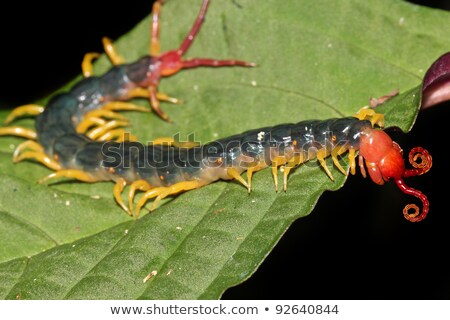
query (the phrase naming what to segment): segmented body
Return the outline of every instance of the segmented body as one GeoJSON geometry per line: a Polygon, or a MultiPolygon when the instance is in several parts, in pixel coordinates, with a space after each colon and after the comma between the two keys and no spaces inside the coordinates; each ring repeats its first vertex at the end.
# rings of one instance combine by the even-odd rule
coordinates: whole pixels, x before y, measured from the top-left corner
{"type": "Polygon", "coordinates": [[[296,124],[283,124],[272,127],[266,127],[252,130],[200,146],[188,148],[182,148],[164,145],[152,145],[148,146],[133,142],[115,143],[117,142],[97,143],[95,149],[92,144],[90,153],[101,156],[100,162],[94,163],[95,167],[88,168],[88,172],[99,172],[101,162],[105,172],[114,168],[114,176],[120,176],[131,182],[141,179],[145,180],[151,185],[157,187],[167,187],[182,182],[195,180],[204,185],[221,179],[226,180],[236,177],[229,175],[229,169],[233,169],[239,174],[254,167],[260,170],[273,164],[274,159],[284,158],[283,164],[292,162],[295,158],[299,159],[293,166],[316,158],[317,152],[326,150],[327,156],[339,146],[359,150],[359,134],[364,129],[371,128],[370,121],[349,117],[340,119],[316,120],[303,121],[296,124]]]}
{"type": "MultiPolygon", "coordinates": [[[[151,56],[146,56],[133,63],[119,65],[111,68],[108,72],[101,76],[94,76],[84,79],[79,82],[68,92],[57,95],[51,99],[44,110],[36,119],[36,130],[38,138],[38,142],[43,146],[47,154],[52,157],[55,155],[60,156],[62,150],[58,150],[59,146],[64,143],[64,136],[70,135],[69,139],[83,141],[87,140],[79,134],[78,138],[72,137],[77,134],[77,127],[88,112],[100,109],[109,102],[130,99],[130,93],[133,89],[138,88],[143,86],[153,65],[151,56]]],[[[63,167],[67,166],[66,162],[62,162],[63,167]]]]}

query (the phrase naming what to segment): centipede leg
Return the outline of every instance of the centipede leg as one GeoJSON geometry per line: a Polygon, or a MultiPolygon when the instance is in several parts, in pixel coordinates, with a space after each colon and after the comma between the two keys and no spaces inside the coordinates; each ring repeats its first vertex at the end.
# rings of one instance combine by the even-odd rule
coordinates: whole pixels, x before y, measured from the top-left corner
{"type": "MultiPolygon", "coordinates": [[[[102,40],[104,50],[111,62],[115,65],[119,65],[124,63],[123,57],[118,54],[112,42],[109,38],[105,37],[102,40]]],[[[92,61],[100,57],[100,54],[95,52],[91,52],[84,55],[81,65],[82,73],[85,78],[91,77],[93,74],[93,68],[92,61]]]]}
{"type": "Polygon", "coordinates": [[[113,129],[119,126],[124,126],[128,124],[126,117],[115,112],[119,107],[127,107],[135,109],[132,104],[131,107],[127,104],[123,105],[114,103],[110,103],[108,108],[101,109],[92,111],[86,114],[85,118],[76,126],[77,133],[84,134],[86,133],[88,129],[95,125],[97,127],[91,130],[87,135],[92,139],[103,141],[117,137],[118,142],[127,140],[128,141],[136,141],[137,137],[126,132],[122,129],[113,129]],[[112,119],[115,119],[108,122],[101,117],[112,119]]]}
{"type": "Polygon", "coordinates": [[[81,66],[82,70],[82,73],[85,78],[91,77],[93,74],[93,68],[92,61],[100,57],[100,54],[98,53],[93,52],[89,53],[86,53],[83,58],[81,66]]]}
{"type": "Polygon", "coordinates": [[[287,159],[285,157],[281,156],[275,156],[272,160],[272,174],[274,181],[275,189],[277,193],[278,191],[278,166],[285,164],[287,161],[287,159]]]}
{"type": "Polygon", "coordinates": [[[117,120],[112,120],[100,126],[95,128],[87,133],[86,136],[94,140],[98,139],[99,137],[103,135],[107,132],[118,127],[123,126],[127,126],[129,122],[125,121],[117,120]]]}
{"type": "Polygon", "coordinates": [[[0,136],[7,135],[17,136],[25,138],[32,140],[36,140],[37,136],[36,132],[33,131],[33,130],[22,127],[17,126],[13,126],[11,127],[4,127],[0,128],[0,136]]]}
{"type": "Polygon", "coordinates": [[[129,208],[130,212],[133,212],[133,205],[135,194],[137,190],[142,191],[147,191],[151,189],[152,187],[147,181],[143,180],[137,180],[130,185],[130,188],[128,194],[128,198],[129,208]]]}
{"type": "Polygon", "coordinates": [[[365,179],[367,176],[366,169],[365,171],[364,159],[360,154],[358,157],[358,162],[361,174],[365,179]]]}
{"type": "Polygon", "coordinates": [[[151,206],[150,211],[154,210],[159,202],[161,200],[167,197],[167,196],[194,189],[201,187],[204,184],[200,181],[187,181],[183,182],[179,182],[169,187],[162,187],[154,188],[149,190],[141,197],[136,206],[135,214],[135,218],[139,218],[140,211],[141,209],[149,199],[156,198],[153,202],[151,206]]]}
{"type": "Polygon", "coordinates": [[[157,91],[157,86],[155,85],[150,85],[148,88],[150,104],[152,109],[156,112],[159,117],[160,117],[164,120],[170,123],[172,122],[166,113],[165,113],[161,110],[160,105],[158,98],[157,91]]]}
{"type": "Polygon", "coordinates": [[[192,148],[200,145],[199,143],[190,141],[183,142],[177,141],[173,138],[169,137],[160,137],[156,139],[155,139],[148,144],[153,145],[161,145],[172,146],[180,148],[192,148]]]}
{"type": "Polygon", "coordinates": [[[120,120],[127,121],[126,117],[110,110],[104,109],[98,109],[100,110],[95,110],[87,113],[82,121],[76,126],[77,133],[84,134],[92,125],[102,126],[106,124],[106,121],[102,117],[110,119],[120,120]]]}
{"type": "Polygon", "coordinates": [[[345,175],[347,175],[347,172],[342,166],[339,162],[338,156],[347,151],[347,147],[343,146],[339,146],[341,147],[334,148],[331,153],[331,155],[334,165],[345,175]]]}
{"type": "Polygon", "coordinates": [[[125,131],[126,130],[119,128],[121,129],[113,129],[107,132],[96,139],[98,141],[104,141],[111,140],[116,137],[116,142],[131,141],[136,141],[138,140],[136,136],[130,133],[125,131]]]}
{"type": "Polygon", "coordinates": [[[31,149],[29,150],[40,152],[44,152],[44,149],[40,144],[33,140],[28,140],[17,146],[18,147],[14,150],[13,157],[13,162],[18,162],[17,159],[22,152],[26,149],[31,149]]]}
{"type": "Polygon", "coordinates": [[[70,178],[85,182],[95,182],[99,180],[95,178],[88,173],[85,172],[80,170],[72,169],[67,169],[65,170],[61,170],[53,173],[39,180],[38,183],[41,184],[48,181],[49,180],[53,180],[59,178],[70,178]]]}
{"type": "Polygon", "coordinates": [[[122,199],[121,195],[123,191],[123,190],[127,183],[126,183],[125,179],[121,178],[119,178],[114,186],[113,193],[115,199],[119,206],[131,216],[132,214],[130,210],[125,204],[122,199]]]}
{"type": "Polygon", "coordinates": [[[365,107],[367,108],[362,108],[354,115],[352,115],[360,120],[367,120],[371,121],[372,126],[378,125],[379,127],[383,128],[384,126],[384,115],[382,114],[377,113],[372,109],[365,107]]]}
{"type": "Polygon", "coordinates": [[[356,174],[356,151],[355,149],[351,147],[349,150],[348,156],[350,169],[351,174],[354,175],[356,174]]]}
{"type": "Polygon", "coordinates": [[[105,124],[106,122],[106,120],[96,117],[86,117],[77,125],[76,129],[77,133],[82,134],[86,133],[88,129],[92,127],[93,126],[100,126],[105,124]]]}
{"type": "Polygon", "coordinates": [[[111,40],[112,39],[106,38],[108,37],[103,37],[102,40],[104,50],[110,60],[113,64],[114,65],[119,65],[124,63],[124,61],[123,57],[119,55],[111,40]]]}
{"type": "Polygon", "coordinates": [[[258,171],[268,166],[263,162],[260,162],[253,166],[248,167],[247,172],[247,177],[248,193],[252,192],[251,191],[252,185],[252,179],[253,173],[258,171]]]}
{"type": "MultiPolygon", "coordinates": [[[[171,97],[163,93],[157,92],[157,85],[151,85],[147,89],[139,88],[132,89],[128,96],[131,98],[137,98],[135,97],[144,98],[148,98],[150,103],[151,109],[153,110],[164,120],[171,122],[168,116],[161,110],[160,105],[160,101],[166,101],[175,104],[179,104],[183,102],[179,99],[171,97]]],[[[145,109],[146,113],[151,110],[146,109],[145,109]]]]}
{"type": "Polygon", "coordinates": [[[61,165],[47,155],[46,155],[42,146],[36,142],[32,140],[28,140],[18,146],[14,152],[13,157],[13,163],[17,163],[26,159],[34,159],[43,164],[49,168],[53,170],[61,170],[61,165]],[[30,151],[22,151],[28,148],[30,151]]]}
{"type": "Polygon", "coordinates": [[[228,168],[227,171],[228,176],[233,179],[236,179],[238,181],[248,189],[248,185],[246,181],[242,178],[238,171],[234,168],[228,168]]]}
{"type": "Polygon", "coordinates": [[[34,104],[27,104],[29,105],[25,105],[17,107],[11,111],[11,112],[5,120],[4,123],[6,125],[12,122],[19,117],[21,117],[25,115],[29,115],[34,116],[41,114],[44,110],[44,107],[34,104]]]}
{"type": "MultiPolygon", "coordinates": [[[[105,104],[102,108],[103,110],[120,111],[133,111],[146,112],[150,112],[151,110],[146,107],[130,103],[128,102],[116,101],[114,102],[109,102],[105,104]]],[[[146,91],[148,90],[142,89],[146,91]]],[[[149,95],[145,96],[148,97],[148,96],[149,95]]]]}
{"type": "MultiPolygon", "coordinates": [[[[138,87],[131,90],[130,89],[129,95],[128,93],[129,98],[149,98],[149,93],[148,89],[146,89],[138,87]]],[[[157,93],[157,99],[161,101],[164,101],[175,104],[181,104],[182,100],[172,97],[171,97],[164,93],[158,92],[157,93]]],[[[150,110],[146,109],[144,109],[148,112],[150,110]]]]}
{"type": "Polygon", "coordinates": [[[327,166],[326,163],[325,159],[327,155],[326,153],[326,149],[319,149],[316,156],[320,164],[326,173],[332,181],[334,181],[334,177],[332,176],[331,172],[327,166]]]}
{"type": "Polygon", "coordinates": [[[305,158],[303,154],[299,154],[301,155],[296,155],[290,160],[286,164],[284,169],[283,186],[285,193],[287,190],[287,183],[289,174],[291,170],[295,167],[299,165],[305,161],[305,158]]]}

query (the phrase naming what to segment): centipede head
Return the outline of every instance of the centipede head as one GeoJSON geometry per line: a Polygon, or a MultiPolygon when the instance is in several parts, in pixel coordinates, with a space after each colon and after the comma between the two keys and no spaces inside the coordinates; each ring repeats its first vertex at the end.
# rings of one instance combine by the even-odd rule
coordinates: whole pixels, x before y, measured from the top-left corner
{"type": "Polygon", "coordinates": [[[429,203],[427,197],[420,191],[407,186],[403,179],[409,177],[426,173],[432,167],[432,159],[428,151],[420,147],[416,147],[411,150],[409,154],[409,161],[413,168],[406,170],[403,156],[403,152],[399,145],[390,138],[384,131],[368,128],[362,133],[360,143],[360,166],[363,176],[365,176],[364,161],[367,168],[369,175],[374,182],[380,185],[389,180],[393,180],[404,193],[415,196],[421,200],[423,207],[421,213],[417,205],[413,204],[409,204],[404,208],[403,212],[406,219],[412,222],[417,222],[423,220],[426,216],[429,210],[429,203]]]}
{"type": "Polygon", "coordinates": [[[168,76],[172,75],[176,73],[183,68],[183,63],[181,59],[181,55],[176,51],[175,50],[171,50],[164,53],[154,59],[158,59],[160,63],[160,74],[163,76],[168,76]]]}

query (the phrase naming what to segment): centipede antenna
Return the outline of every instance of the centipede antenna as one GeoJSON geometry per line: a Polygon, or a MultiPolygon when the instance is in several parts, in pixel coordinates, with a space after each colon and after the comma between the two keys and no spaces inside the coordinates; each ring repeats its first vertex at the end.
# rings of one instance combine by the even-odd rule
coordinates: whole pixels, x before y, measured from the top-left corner
{"type": "Polygon", "coordinates": [[[209,0],[204,0],[199,14],[192,27],[190,31],[184,39],[177,52],[180,56],[184,55],[191,45],[196,36],[197,35],[204,20],[205,15],[209,4],[209,0]]]}
{"type": "Polygon", "coordinates": [[[153,5],[152,14],[152,20],[150,34],[150,55],[153,56],[158,56],[160,53],[160,42],[159,38],[160,30],[160,16],[162,1],[155,1],[153,5]]]}

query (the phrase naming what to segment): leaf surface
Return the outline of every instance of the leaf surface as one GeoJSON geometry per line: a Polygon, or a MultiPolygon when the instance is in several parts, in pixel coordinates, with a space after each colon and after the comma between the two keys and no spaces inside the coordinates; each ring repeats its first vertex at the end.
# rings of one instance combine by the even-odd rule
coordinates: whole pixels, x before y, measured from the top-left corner
{"type": "MultiPolygon", "coordinates": [[[[323,191],[340,189],[346,178],[327,161],[336,181],[331,181],[314,161],[303,165],[290,175],[288,191],[275,193],[270,170],[264,170],[254,175],[252,194],[237,183],[221,181],[167,200],[154,212],[134,222],[113,201],[111,183],[86,184],[75,182],[60,183],[49,186],[38,185],[34,182],[50,172],[45,167],[28,162],[15,165],[11,162],[12,149],[22,140],[10,137],[1,137],[0,154],[0,269],[0,297],[11,299],[218,299],[226,289],[243,281],[255,271],[293,221],[310,213],[323,191]],[[143,279],[152,272],[158,273],[145,283],[143,279]]],[[[161,81],[160,91],[185,101],[182,105],[161,104],[175,124],[164,123],[153,114],[124,113],[130,119],[132,132],[144,143],[161,136],[179,135],[180,139],[193,139],[203,143],[255,128],[310,119],[322,119],[352,115],[372,97],[379,97],[399,88],[401,94],[376,109],[385,114],[387,126],[397,126],[406,131],[412,127],[421,101],[421,81],[427,69],[436,58],[447,51],[448,35],[442,26],[450,22],[450,14],[393,0],[371,1],[355,0],[337,1],[275,0],[261,1],[240,0],[236,1],[213,1],[201,32],[186,56],[193,57],[233,58],[257,62],[258,68],[204,68],[185,71],[161,81]]],[[[164,4],[161,29],[162,51],[176,48],[192,25],[200,5],[198,0],[176,0],[164,4]]],[[[117,42],[117,49],[128,62],[149,52],[148,18],[117,42]]],[[[104,56],[94,67],[99,75],[111,66],[104,56]]],[[[32,127],[33,120],[21,120],[17,124],[32,127]]],[[[136,100],[137,104],[148,105],[146,101],[136,100]]],[[[2,111],[0,115],[3,120],[7,113],[2,111]]]]}

